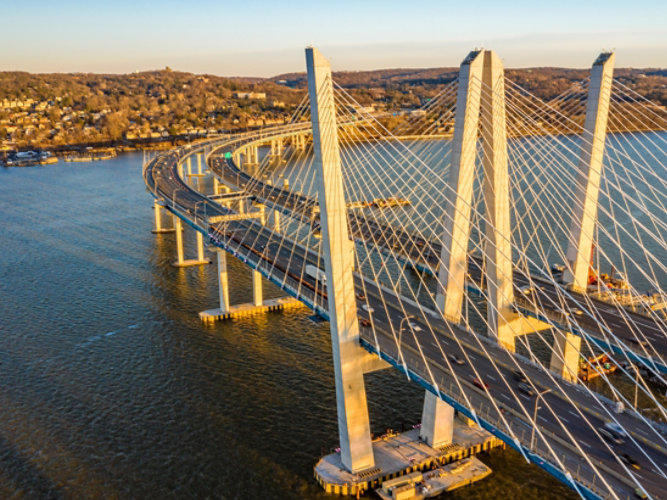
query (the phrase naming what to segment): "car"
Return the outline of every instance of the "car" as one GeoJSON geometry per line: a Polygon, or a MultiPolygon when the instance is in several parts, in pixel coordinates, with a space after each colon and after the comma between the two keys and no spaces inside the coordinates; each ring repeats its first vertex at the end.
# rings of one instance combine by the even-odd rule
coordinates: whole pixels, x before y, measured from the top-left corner
{"type": "Polygon", "coordinates": [[[519,288],[519,290],[522,294],[527,295],[531,294],[533,290],[531,286],[527,285],[519,288]]]}
{"type": "Polygon", "coordinates": [[[574,314],[578,316],[579,316],[583,315],[583,311],[581,309],[577,308],[573,310],[574,314]]]}
{"type": "Polygon", "coordinates": [[[418,325],[416,323],[410,322],[409,321],[409,325],[413,331],[418,332],[422,331],[422,328],[418,325]]]}
{"type": "Polygon", "coordinates": [[[465,361],[461,358],[458,356],[454,354],[451,354],[447,357],[454,363],[458,365],[462,365],[465,364],[465,361]]]}
{"type": "Polygon", "coordinates": [[[632,457],[626,453],[623,453],[619,455],[619,457],[623,462],[637,470],[641,470],[641,467],[637,461],[632,457]]]}
{"type": "Polygon", "coordinates": [[[360,292],[356,294],[357,299],[362,300],[364,300],[366,297],[364,293],[360,292]]]}
{"type": "Polygon", "coordinates": [[[605,428],[624,438],[629,438],[628,434],[625,429],[615,422],[608,422],[604,424],[604,428],[605,428]]]}
{"type": "Polygon", "coordinates": [[[472,380],[473,385],[474,385],[483,390],[486,389],[488,390],[490,386],[482,380],[479,379],[475,377],[473,377],[472,380]]]}
{"type": "Polygon", "coordinates": [[[360,321],[361,326],[368,328],[372,326],[372,324],[370,320],[363,318],[360,321]]]}
{"type": "Polygon", "coordinates": [[[362,307],[363,310],[369,313],[373,313],[374,312],[374,308],[371,307],[366,304],[363,304],[362,307]]]}
{"type": "Polygon", "coordinates": [[[529,382],[527,377],[526,376],[522,371],[518,370],[515,370],[512,372],[515,379],[520,382],[528,384],[527,383],[529,382]]]}
{"type": "Polygon", "coordinates": [[[622,445],[624,442],[624,440],[614,432],[608,429],[602,427],[598,428],[598,432],[608,441],[615,444],[622,445]]]}
{"type": "Polygon", "coordinates": [[[534,396],[534,392],[531,386],[526,383],[522,382],[517,385],[517,387],[520,391],[528,396],[534,396]]]}

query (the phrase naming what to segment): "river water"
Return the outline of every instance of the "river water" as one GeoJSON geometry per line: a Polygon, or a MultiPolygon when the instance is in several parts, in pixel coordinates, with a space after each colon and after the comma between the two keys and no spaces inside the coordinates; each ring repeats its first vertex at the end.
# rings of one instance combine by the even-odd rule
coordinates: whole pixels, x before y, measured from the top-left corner
{"type": "MultiPolygon", "coordinates": [[[[311,323],[308,310],[273,314],[203,326],[196,313],[216,305],[215,265],[180,270],[169,265],[175,256],[174,235],[152,235],[152,203],[141,178],[141,154],[128,154],[100,163],[61,163],[47,167],[0,169],[0,498],[223,498],[256,499],[328,498],[312,478],[312,468],[320,456],[337,445],[335,398],[328,323],[311,323]]],[[[494,470],[492,477],[448,496],[452,498],[574,498],[570,490],[508,449],[481,456],[494,470]]],[[[367,376],[372,429],[375,433],[419,422],[423,392],[391,369],[367,376]]],[[[232,302],[250,301],[252,291],[250,273],[241,263],[229,259],[232,302]]],[[[264,295],[272,298],[281,292],[269,284],[264,295]]],[[[191,256],[194,238],[185,233],[191,256]]]]}

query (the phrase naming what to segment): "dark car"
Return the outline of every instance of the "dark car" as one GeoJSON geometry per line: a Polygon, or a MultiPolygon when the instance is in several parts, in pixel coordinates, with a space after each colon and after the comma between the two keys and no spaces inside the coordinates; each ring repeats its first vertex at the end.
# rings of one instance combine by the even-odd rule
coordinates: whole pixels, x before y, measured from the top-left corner
{"type": "Polygon", "coordinates": [[[534,396],[534,392],[532,388],[529,384],[522,382],[517,385],[517,386],[520,391],[525,394],[529,396],[534,396]]]}
{"type": "Polygon", "coordinates": [[[597,430],[606,440],[612,443],[620,445],[624,443],[624,440],[617,434],[613,431],[602,427],[597,430]]]}
{"type": "Polygon", "coordinates": [[[526,376],[522,371],[518,370],[515,370],[512,372],[515,379],[520,382],[527,383],[529,382],[526,376]]]}
{"type": "Polygon", "coordinates": [[[454,363],[458,365],[464,365],[465,363],[465,361],[461,358],[458,356],[454,354],[450,354],[449,357],[450,360],[454,363]]]}
{"type": "Polygon", "coordinates": [[[365,318],[361,318],[363,319],[360,319],[360,323],[362,326],[367,328],[372,326],[372,325],[371,321],[365,318]]]}
{"type": "Polygon", "coordinates": [[[619,455],[620,459],[625,463],[630,466],[638,470],[641,468],[639,464],[636,460],[626,453],[624,453],[619,455]]]}
{"type": "Polygon", "coordinates": [[[362,300],[364,300],[366,297],[364,293],[362,292],[358,292],[356,295],[357,299],[362,300]]]}

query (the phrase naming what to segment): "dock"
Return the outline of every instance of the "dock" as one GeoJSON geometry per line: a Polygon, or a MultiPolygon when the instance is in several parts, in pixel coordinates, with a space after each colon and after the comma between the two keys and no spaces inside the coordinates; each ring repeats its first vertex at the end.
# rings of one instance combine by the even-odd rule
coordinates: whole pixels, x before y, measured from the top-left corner
{"type": "Polygon", "coordinates": [[[348,472],[343,466],[339,452],[332,453],[320,459],[314,469],[314,477],[326,492],[335,495],[359,495],[369,490],[378,488],[385,482],[418,471],[428,471],[497,447],[505,447],[502,441],[486,431],[478,427],[455,421],[453,441],[450,445],[437,449],[431,447],[420,439],[418,428],[401,433],[390,433],[374,440],[372,444],[375,460],[374,468],[355,474],[348,472]]]}
{"type": "Polygon", "coordinates": [[[446,492],[468,485],[485,478],[492,473],[491,469],[475,457],[469,457],[424,473],[417,471],[395,479],[383,482],[382,487],[375,489],[376,494],[383,500],[421,500],[434,497],[446,492]]]}

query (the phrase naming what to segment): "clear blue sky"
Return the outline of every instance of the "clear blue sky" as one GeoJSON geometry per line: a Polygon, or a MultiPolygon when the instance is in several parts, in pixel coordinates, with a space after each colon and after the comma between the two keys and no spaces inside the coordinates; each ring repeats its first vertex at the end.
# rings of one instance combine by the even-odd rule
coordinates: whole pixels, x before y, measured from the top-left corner
{"type": "Polygon", "coordinates": [[[330,0],[326,2],[295,0],[196,1],[92,0],[3,0],[0,6],[2,25],[0,32],[0,70],[24,70],[34,72],[124,72],[171,67],[178,70],[222,75],[267,76],[305,69],[303,47],[313,44],[329,57],[335,70],[352,70],[397,67],[458,66],[467,52],[476,46],[495,49],[509,67],[546,66],[588,67],[601,49],[617,49],[617,67],[667,67],[667,0],[550,1],[428,0],[330,0]]]}

